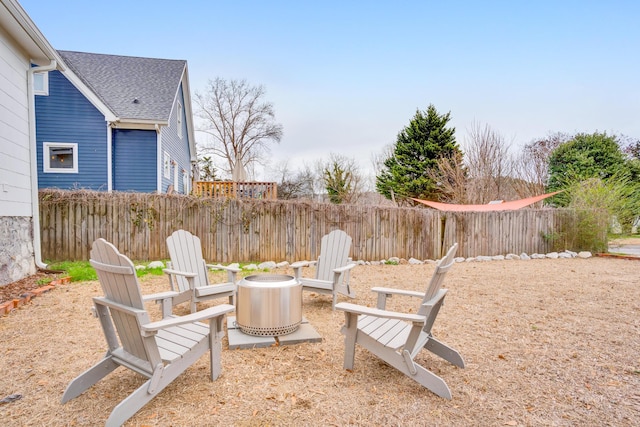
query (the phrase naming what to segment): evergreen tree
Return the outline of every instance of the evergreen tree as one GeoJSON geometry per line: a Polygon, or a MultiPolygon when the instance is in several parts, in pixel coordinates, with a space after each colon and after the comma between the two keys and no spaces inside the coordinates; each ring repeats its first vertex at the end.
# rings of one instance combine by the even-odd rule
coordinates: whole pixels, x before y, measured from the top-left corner
{"type": "Polygon", "coordinates": [[[432,104],[424,111],[418,110],[409,124],[398,134],[392,155],[384,161],[384,167],[376,179],[376,187],[379,193],[390,199],[394,198],[399,201],[410,197],[434,200],[439,200],[439,191],[436,183],[429,175],[429,171],[437,168],[437,162],[439,158],[446,157],[450,158],[460,151],[454,135],[455,129],[446,127],[450,119],[450,113],[440,115],[432,104]]]}

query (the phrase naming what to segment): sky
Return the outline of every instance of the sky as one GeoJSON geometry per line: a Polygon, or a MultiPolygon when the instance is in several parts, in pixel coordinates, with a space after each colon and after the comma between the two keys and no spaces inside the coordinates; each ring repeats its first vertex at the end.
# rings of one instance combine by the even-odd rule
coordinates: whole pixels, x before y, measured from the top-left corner
{"type": "MultiPolygon", "coordinates": [[[[372,156],[380,154],[410,122],[415,113],[433,104],[440,114],[450,113],[457,141],[464,147],[472,126],[489,126],[518,151],[523,145],[552,133],[605,132],[640,139],[640,2],[635,0],[439,1],[356,1],[140,0],[93,2],[85,0],[18,0],[55,49],[110,54],[187,60],[191,91],[203,93],[208,81],[219,77],[246,81],[266,88],[265,100],[274,104],[277,122],[283,125],[283,139],[271,148],[272,166],[286,160],[291,171],[323,161],[333,153],[355,159],[365,173],[372,170],[372,156]]],[[[269,169],[258,173],[268,180],[269,169]]]]}

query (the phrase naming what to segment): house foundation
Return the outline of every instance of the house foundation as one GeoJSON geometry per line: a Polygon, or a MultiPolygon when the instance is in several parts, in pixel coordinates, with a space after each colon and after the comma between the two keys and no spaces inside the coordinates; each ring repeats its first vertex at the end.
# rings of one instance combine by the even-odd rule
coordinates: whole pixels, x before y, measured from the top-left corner
{"type": "Polygon", "coordinates": [[[33,223],[31,217],[20,216],[16,217],[2,216],[0,220],[0,258],[0,286],[19,280],[30,275],[35,274],[36,270],[33,243],[33,223]]]}

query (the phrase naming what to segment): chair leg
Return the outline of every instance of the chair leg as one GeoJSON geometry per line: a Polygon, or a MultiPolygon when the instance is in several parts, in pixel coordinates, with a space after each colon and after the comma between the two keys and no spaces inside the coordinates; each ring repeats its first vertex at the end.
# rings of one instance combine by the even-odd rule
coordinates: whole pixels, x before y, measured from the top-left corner
{"type": "Polygon", "coordinates": [[[209,319],[210,325],[209,344],[210,350],[210,365],[211,379],[212,381],[217,379],[221,373],[222,369],[221,363],[222,345],[221,339],[224,335],[223,323],[224,315],[223,315],[209,319]]]}
{"type": "Polygon", "coordinates": [[[105,426],[109,427],[113,426],[114,427],[122,425],[145,405],[151,401],[164,387],[163,385],[158,392],[152,394],[148,392],[150,380],[143,384],[115,407],[106,422],[105,426]]]}
{"type": "Polygon", "coordinates": [[[462,357],[458,351],[452,348],[432,337],[430,337],[426,344],[425,343],[424,348],[433,353],[448,361],[454,365],[464,369],[465,366],[464,361],[462,357]]]}
{"type": "Polygon", "coordinates": [[[450,400],[452,397],[451,392],[445,381],[441,378],[425,368],[415,363],[415,366],[417,373],[413,375],[401,369],[401,371],[414,380],[437,395],[450,400]]]}
{"type": "Polygon", "coordinates": [[[345,312],[345,324],[341,332],[345,335],[344,369],[353,370],[355,358],[355,353],[357,330],[358,315],[353,313],[345,312]]]}
{"type": "Polygon", "coordinates": [[[365,334],[358,335],[358,343],[376,356],[437,395],[447,399],[451,399],[451,392],[444,380],[432,372],[417,364],[411,360],[411,369],[403,356],[393,349],[382,345],[374,339],[365,334]],[[415,373],[411,373],[412,369],[415,373]]]}
{"type": "Polygon", "coordinates": [[[93,385],[110,373],[116,369],[119,365],[112,360],[111,356],[108,356],[74,379],[67,387],[63,395],[61,402],[62,404],[78,396],[93,385]]]}

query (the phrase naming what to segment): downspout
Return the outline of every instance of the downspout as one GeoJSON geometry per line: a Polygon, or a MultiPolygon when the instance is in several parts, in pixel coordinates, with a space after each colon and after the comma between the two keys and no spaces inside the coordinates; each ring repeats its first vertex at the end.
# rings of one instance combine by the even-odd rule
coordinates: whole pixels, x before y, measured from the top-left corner
{"type": "Polygon", "coordinates": [[[31,194],[33,233],[34,256],[36,266],[41,269],[46,269],[47,265],[42,260],[40,223],[39,208],[38,183],[37,152],[35,114],[35,100],[33,86],[33,74],[37,72],[45,72],[52,71],[57,69],[57,60],[51,60],[50,64],[45,66],[30,67],[27,73],[28,82],[27,83],[29,129],[31,180],[31,194]]]}
{"type": "Polygon", "coordinates": [[[162,194],[162,181],[164,172],[163,163],[163,157],[161,139],[161,131],[160,127],[156,122],[155,129],[157,133],[157,194],[162,194]]]}
{"type": "Polygon", "coordinates": [[[111,193],[113,189],[113,185],[112,180],[113,180],[112,171],[113,164],[112,163],[112,123],[107,121],[107,193],[111,193]]]}

